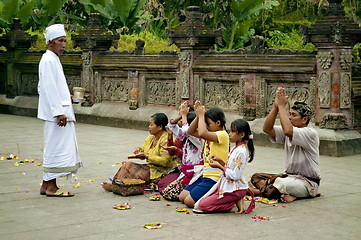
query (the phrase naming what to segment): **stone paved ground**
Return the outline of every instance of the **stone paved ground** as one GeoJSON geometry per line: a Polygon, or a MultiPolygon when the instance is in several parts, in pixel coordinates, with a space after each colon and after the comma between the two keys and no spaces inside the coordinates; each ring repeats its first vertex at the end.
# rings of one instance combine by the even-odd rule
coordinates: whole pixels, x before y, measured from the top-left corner
{"type": "MultiPolygon", "coordinates": [[[[42,175],[42,167],[35,165],[41,162],[43,138],[42,134],[42,122],[34,118],[0,114],[0,154],[5,157],[12,153],[20,157],[16,160],[0,160],[0,239],[82,239],[86,240],[129,239],[288,239],[360,239],[361,213],[360,207],[361,193],[360,173],[361,169],[361,155],[335,158],[336,157],[321,156],[322,183],[320,189],[322,197],[298,201],[288,204],[267,205],[258,203],[254,212],[248,215],[237,215],[233,213],[207,214],[195,214],[189,209],[189,214],[175,212],[176,207],[185,207],[178,202],[169,202],[163,199],[159,202],[149,201],[149,194],[127,197],[123,197],[102,191],[100,183],[113,175],[119,167],[114,163],[125,161],[127,155],[131,154],[135,146],[141,145],[148,133],[144,131],[99,126],[77,123],[76,127],[80,152],[85,166],[79,170],[78,179],[81,187],[71,188],[77,184],[60,179],[58,184],[64,184],[63,188],[73,191],[77,196],[70,198],[51,198],[38,194],[42,175]],[[143,228],[143,224],[149,222],[164,222],[163,228],[150,230],[143,228]],[[112,208],[113,204],[129,202],[133,208],[129,210],[121,211],[112,208]],[[35,163],[14,166],[14,162],[25,159],[35,159],[35,163]],[[270,218],[268,220],[254,219],[258,216],[270,218]]],[[[283,172],[283,150],[256,146],[256,156],[254,161],[247,166],[247,177],[256,172],[283,172]]]]}

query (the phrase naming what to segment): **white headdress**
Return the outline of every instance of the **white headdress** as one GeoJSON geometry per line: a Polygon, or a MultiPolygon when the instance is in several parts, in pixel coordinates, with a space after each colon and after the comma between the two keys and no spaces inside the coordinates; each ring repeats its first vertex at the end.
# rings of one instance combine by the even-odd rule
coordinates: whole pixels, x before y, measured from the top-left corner
{"type": "Polygon", "coordinates": [[[62,24],[55,24],[46,28],[44,35],[46,39],[46,44],[50,43],[49,42],[49,40],[51,40],[55,39],[59,37],[66,36],[66,33],[64,29],[64,25],[62,24]]]}

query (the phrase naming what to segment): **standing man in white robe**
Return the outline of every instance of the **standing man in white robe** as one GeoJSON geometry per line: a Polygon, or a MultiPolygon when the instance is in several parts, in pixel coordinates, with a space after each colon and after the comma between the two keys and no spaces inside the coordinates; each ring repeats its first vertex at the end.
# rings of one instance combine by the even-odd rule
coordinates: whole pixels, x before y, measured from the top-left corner
{"type": "Polygon", "coordinates": [[[38,113],[37,118],[44,120],[44,145],[43,165],[44,169],[43,178],[43,182],[40,191],[41,195],[61,197],[71,197],[75,194],[62,190],[57,186],[56,179],[60,177],[67,176],[69,180],[72,176],[82,165],[78,150],[74,124],[75,122],[75,117],[70,93],[59,57],[64,52],[66,44],[66,33],[62,24],[55,24],[46,28],[45,36],[48,48],[43,55],[39,64],[39,77],[38,90],[39,96],[38,113]]]}

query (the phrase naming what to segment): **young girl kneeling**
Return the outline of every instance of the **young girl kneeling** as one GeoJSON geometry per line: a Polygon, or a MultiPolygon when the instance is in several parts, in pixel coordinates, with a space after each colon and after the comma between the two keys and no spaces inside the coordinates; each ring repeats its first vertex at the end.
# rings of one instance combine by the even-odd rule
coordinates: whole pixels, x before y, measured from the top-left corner
{"type": "Polygon", "coordinates": [[[194,105],[196,116],[189,127],[188,133],[194,137],[201,138],[205,140],[203,151],[203,172],[198,172],[202,175],[193,183],[189,185],[183,190],[179,196],[179,200],[188,207],[193,207],[195,202],[196,202],[213,187],[220,178],[221,170],[213,167],[209,165],[209,157],[213,155],[217,155],[222,166],[227,161],[227,157],[229,148],[229,138],[225,129],[225,115],[222,109],[218,108],[212,108],[206,111],[204,106],[198,101],[194,105]]]}
{"type": "Polygon", "coordinates": [[[243,173],[247,162],[251,162],[253,160],[254,152],[253,137],[248,122],[242,119],[238,119],[231,123],[231,131],[229,135],[230,142],[234,142],[236,144],[229,153],[227,162],[224,167],[219,162],[219,158],[216,156],[211,156],[209,165],[214,168],[220,168],[223,172],[221,178],[214,187],[195,204],[194,212],[211,212],[230,211],[236,203],[238,210],[236,213],[250,213],[255,207],[253,195],[252,191],[249,190],[247,181],[243,178],[243,173]],[[243,198],[246,194],[247,191],[252,197],[252,201],[246,211],[243,198]]]}

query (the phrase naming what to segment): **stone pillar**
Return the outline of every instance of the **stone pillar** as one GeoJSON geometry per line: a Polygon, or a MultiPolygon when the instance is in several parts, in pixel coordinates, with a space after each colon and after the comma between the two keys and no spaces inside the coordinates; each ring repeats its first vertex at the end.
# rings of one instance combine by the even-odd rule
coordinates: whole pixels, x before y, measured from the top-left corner
{"type": "Polygon", "coordinates": [[[216,38],[220,36],[220,31],[211,29],[203,24],[201,14],[198,6],[189,6],[185,22],[178,24],[175,28],[167,29],[167,34],[169,41],[169,45],[174,44],[180,48],[179,59],[179,72],[177,82],[179,83],[181,92],[181,98],[184,100],[189,100],[193,105],[196,97],[202,95],[195,92],[197,88],[194,86],[196,85],[195,78],[192,67],[194,61],[202,50],[208,50],[216,43],[216,38]]]}
{"type": "Polygon", "coordinates": [[[352,56],[351,52],[352,48],[359,40],[361,36],[361,28],[354,22],[345,16],[345,13],[341,4],[342,0],[329,0],[329,6],[323,17],[309,28],[303,27],[304,38],[305,42],[311,42],[318,48],[317,59],[317,83],[316,106],[316,111],[315,122],[323,128],[338,129],[353,128],[351,96],[352,66],[352,56]]]}
{"type": "Polygon", "coordinates": [[[37,36],[32,36],[22,30],[22,26],[19,19],[14,19],[13,24],[10,31],[5,35],[0,37],[0,46],[5,46],[7,50],[7,63],[6,61],[7,69],[7,79],[5,84],[6,94],[6,98],[15,98],[18,94],[18,87],[19,89],[18,83],[20,82],[21,72],[15,68],[15,64],[17,60],[22,55],[20,54],[30,48],[32,43],[36,41],[37,36]]]}
{"type": "Polygon", "coordinates": [[[85,98],[88,102],[84,103],[87,105],[91,105],[93,103],[100,102],[100,96],[97,96],[95,86],[95,77],[96,73],[93,68],[93,64],[94,60],[98,54],[102,51],[107,51],[112,46],[116,46],[119,35],[117,34],[114,35],[102,27],[99,18],[99,14],[95,13],[92,13],[89,19],[87,28],[82,31],[76,35],[72,34],[72,38],[74,46],[75,47],[79,46],[82,50],[83,67],[81,79],[81,87],[85,87],[85,98]]]}

